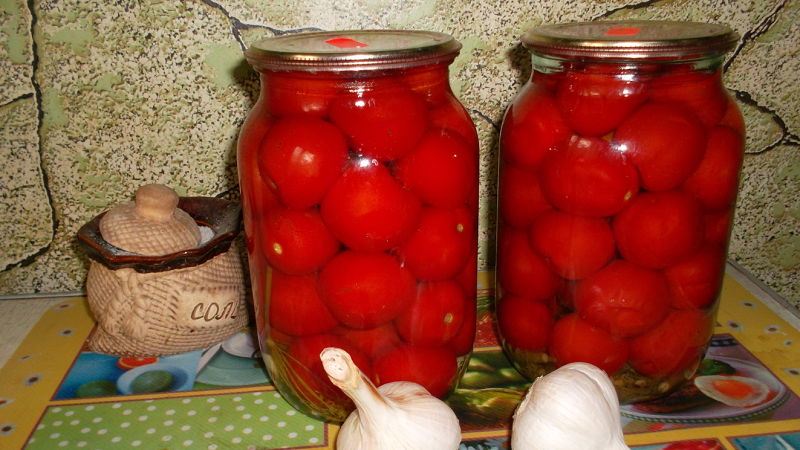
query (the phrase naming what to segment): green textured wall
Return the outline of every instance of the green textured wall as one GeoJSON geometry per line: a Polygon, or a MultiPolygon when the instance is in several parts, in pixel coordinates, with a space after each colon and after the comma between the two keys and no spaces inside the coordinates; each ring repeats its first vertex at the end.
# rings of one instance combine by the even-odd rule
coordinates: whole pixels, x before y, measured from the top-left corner
{"type": "Polygon", "coordinates": [[[506,107],[529,71],[529,60],[517,42],[522,30],[543,23],[631,18],[727,22],[744,37],[727,62],[726,84],[736,95],[748,124],[747,154],[730,255],[793,304],[800,304],[800,152],[800,0],[686,0],[640,1],[588,0],[481,1],[449,0],[366,0],[90,1],[0,0],[0,236],[0,294],[74,291],[82,288],[88,264],[73,236],[81,225],[113,204],[130,199],[137,186],[152,182],[167,183],[183,195],[237,196],[235,142],[239,126],[258,92],[257,77],[242,58],[242,49],[258,38],[299,30],[381,28],[426,29],[450,33],[465,45],[451,69],[452,86],[472,115],[481,136],[482,160],[481,266],[491,265],[498,130],[506,107]]]}

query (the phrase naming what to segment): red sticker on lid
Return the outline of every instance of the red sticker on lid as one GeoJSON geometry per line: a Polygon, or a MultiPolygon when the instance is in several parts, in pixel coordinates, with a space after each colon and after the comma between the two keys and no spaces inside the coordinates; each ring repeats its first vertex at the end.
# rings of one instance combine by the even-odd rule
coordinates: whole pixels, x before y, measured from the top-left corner
{"type": "Polygon", "coordinates": [[[640,30],[640,28],[630,27],[616,27],[610,29],[606,31],[605,35],[612,36],[632,36],[637,34],[640,30]]]}
{"type": "Polygon", "coordinates": [[[355,48],[366,47],[369,45],[357,41],[353,39],[345,37],[335,37],[337,38],[332,38],[325,41],[328,44],[341,48],[355,48]]]}

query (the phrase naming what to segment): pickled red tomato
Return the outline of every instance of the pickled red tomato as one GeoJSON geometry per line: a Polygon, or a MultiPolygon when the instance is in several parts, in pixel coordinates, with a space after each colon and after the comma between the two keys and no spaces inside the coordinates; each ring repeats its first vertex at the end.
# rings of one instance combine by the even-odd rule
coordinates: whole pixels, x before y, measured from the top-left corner
{"type": "Polygon", "coordinates": [[[477,149],[479,145],[478,136],[473,121],[466,110],[452,94],[449,94],[446,102],[441,105],[431,109],[428,116],[429,128],[441,128],[454,131],[466,140],[473,149],[477,149]]]}
{"type": "Polygon", "coordinates": [[[729,210],[713,213],[703,215],[703,219],[705,234],[705,238],[706,242],[717,244],[722,248],[726,250],[729,235],[731,227],[731,221],[733,210],[729,208],[729,210]]]}
{"type": "Polygon", "coordinates": [[[583,319],[576,312],[560,318],[554,326],[549,348],[549,354],[556,359],[556,365],[560,367],[573,362],[584,362],[592,364],[604,371],[611,376],[624,366],[629,354],[629,345],[626,339],[612,336],[608,331],[592,325],[583,319]]]}
{"type": "Polygon", "coordinates": [[[497,325],[504,340],[508,345],[516,349],[531,351],[546,351],[553,331],[554,321],[550,310],[546,304],[542,302],[524,298],[510,294],[504,294],[497,304],[497,325]]]}
{"type": "Polygon", "coordinates": [[[262,87],[263,91],[263,98],[267,109],[279,117],[302,114],[319,118],[326,118],[331,105],[338,93],[340,81],[334,78],[324,78],[317,74],[305,74],[301,72],[294,72],[289,76],[282,76],[273,74],[269,75],[262,73],[262,78],[266,81],[262,87]]]}
{"type": "Polygon", "coordinates": [[[473,349],[476,334],[477,324],[477,308],[474,299],[474,295],[465,290],[468,294],[465,310],[464,320],[459,330],[456,334],[447,344],[455,353],[458,357],[470,353],[473,349]]]}
{"type": "Polygon", "coordinates": [[[377,386],[397,381],[411,381],[424,387],[431,395],[441,398],[447,393],[457,374],[457,363],[456,356],[452,349],[446,346],[434,347],[422,347],[405,344],[401,345],[378,356],[373,361],[373,369],[377,386]]]}
{"type": "Polygon", "coordinates": [[[505,161],[517,168],[535,173],[548,151],[565,147],[572,134],[572,132],[557,109],[553,95],[541,87],[534,84],[528,83],[513,101],[506,114],[501,128],[500,143],[505,161]]]}
{"type": "Polygon", "coordinates": [[[641,82],[626,80],[612,74],[585,73],[575,72],[569,74],[559,81],[555,94],[556,103],[562,116],[571,129],[584,136],[602,136],[614,130],[628,115],[648,98],[648,92],[647,85],[641,82]]]}
{"type": "Polygon", "coordinates": [[[393,174],[401,184],[419,197],[424,204],[445,208],[453,208],[465,204],[477,181],[478,162],[476,156],[476,149],[457,133],[446,129],[435,128],[427,131],[410,152],[394,162],[393,174]]]}
{"type": "Polygon", "coordinates": [[[526,232],[508,229],[502,233],[508,234],[508,243],[500,254],[498,266],[500,267],[497,274],[499,287],[505,292],[509,292],[522,297],[537,300],[544,300],[553,296],[557,291],[560,280],[551,270],[544,259],[532,250],[526,232]]]}
{"type": "Polygon", "coordinates": [[[374,328],[393,320],[415,300],[417,289],[417,283],[411,272],[401,266],[390,255],[383,253],[373,253],[369,254],[352,251],[344,251],[336,256],[320,271],[317,287],[321,298],[333,315],[341,322],[351,328],[364,329],[374,328]]]}
{"type": "Polygon", "coordinates": [[[700,207],[690,194],[678,191],[668,191],[656,193],[644,192],[639,194],[629,206],[614,217],[612,225],[618,249],[623,258],[641,266],[653,269],[663,269],[679,262],[693,255],[700,248],[704,236],[702,214],[700,207]]]}
{"type": "Polygon", "coordinates": [[[238,176],[242,187],[242,207],[246,223],[246,230],[249,235],[254,233],[251,223],[262,218],[266,211],[277,204],[277,199],[263,179],[258,166],[258,156],[261,143],[265,135],[275,120],[265,108],[255,108],[245,121],[237,145],[238,176]]]}
{"type": "Polygon", "coordinates": [[[539,217],[531,227],[529,237],[533,250],[544,258],[556,274],[569,280],[578,280],[583,279],[593,274],[606,265],[615,253],[614,236],[608,223],[605,219],[572,215],[561,211],[554,210],[546,213],[539,217]]]}
{"type": "Polygon", "coordinates": [[[436,68],[425,68],[422,70],[410,70],[405,72],[398,77],[400,81],[422,97],[430,107],[435,107],[447,102],[452,93],[448,80],[449,70],[446,64],[436,68]]]}
{"type": "Polygon", "coordinates": [[[737,196],[739,181],[739,172],[743,162],[744,150],[744,141],[737,131],[731,128],[723,126],[718,126],[708,130],[705,154],[698,167],[681,186],[681,189],[692,194],[697,200],[705,212],[713,212],[731,208],[737,196]]]}
{"type": "MultiPolygon", "coordinates": [[[[398,345],[402,342],[393,322],[390,322],[375,328],[367,329],[351,329],[342,327],[341,332],[341,336],[359,347],[367,356],[371,358],[398,345]]],[[[331,334],[337,334],[335,329],[331,334]]]]}
{"type": "Polygon", "coordinates": [[[304,209],[317,205],[341,173],[348,159],[348,151],[344,136],[338,129],[326,121],[308,116],[290,116],[277,120],[267,132],[260,146],[258,164],[262,177],[275,191],[282,204],[295,209],[304,209]]]}
{"type": "Polygon", "coordinates": [[[395,247],[416,230],[422,210],[422,206],[417,196],[402,187],[392,176],[387,168],[376,161],[362,158],[353,161],[331,187],[321,203],[321,213],[326,225],[347,247],[364,252],[381,252],[395,247]]]}
{"type": "Polygon", "coordinates": [[[655,192],[670,190],[680,185],[696,169],[703,157],[706,143],[706,134],[702,123],[689,109],[678,103],[658,103],[648,102],[641,106],[628,117],[615,131],[612,144],[616,149],[630,159],[639,170],[642,187],[655,192]]]}
{"type": "Polygon", "coordinates": [[[695,72],[690,72],[667,74],[660,76],[651,83],[652,89],[650,95],[651,101],[660,102],[678,102],[688,106],[707,128],[718,124],[724,115],[728,104],[728,94],[721,81],[721,71],[719,70],[712,74],[695,72]]]}
{"type": "Polygon", "coordinates": [[[317,291],[317,274],[298,276],[286,275],[278,271],[272,271],[271,288],[269,296],[269,311],[270,325],[281,332],[294,336],[306,336],[322,333],[331,329],[339,323],[322,302],[317,291]]]}
{"type": "Polygon", "coordinates": [[[303,275],[312,273],[318,270],[339,251],[341,244],[325,225],[319,211],[315,209],[301,210],[295,210],[281,206],[277,206],[268,211],[261,225],[260,232],[263,236],[262,249],[269,263],[278,270],[290,275],[303,275]]]}
{"type": "Polygon", "coordinates": [[[663,270],[669,287],[670,301],[672,307],[678,309],[703,308],[713,303],[716,298],[720,288],[724,274],[725,260],[725,252],[717,245],[707,245],[690,258],[680,262],[663,270]]]}
{"type": "Polygon", "coordinates": [[[376,159],[383,162],[394,160],[411,150],[426,130],[428,109],[423,97],[409,89],[398,84],[393,86],[387,82],[388,87],[384,89],[380,88],[342,95],[336,98],[331,106],[329,114],[331,122],[342,130],[347,137],[350,147],[361,156],[376,159]]]}
{"type": "Polygon", "coordinates": [[[350,356],[357,367],[369,377],[373,374],[369,359],[359,348],[342,337],[329,334],[318,334],[311,336],[297,338],[292,340],[287,350],[286,358],[289,380],[296,392],[303,398],[319,407],[324,407],[329,400],[320,397],[321,395],[341,401],[346,400],[345,394],[337,387],[333,385],[323,367],[320,355],[325,348],[333,347],[345,350],[350,356]]]}
{"type": "Polygon", "coordinates": [[[575,306],[581,317],[593,325],[600,327],[619,337],[629,337],[641,334],[656,325],[667,315],[670,304],[666,279],[661,272],[644,268],[623,260],[615,260],[593,275],[580,282],[575,295],[575,306]]]}
{"type": "Polygon", "coordinates": [[[734,129],[744,139],[746,135],[745,130],[745,124],[743,116],[734,99],[729,93],[728,95],[728,104],[724,115],[718,124],[721,126],[726,126],[734,129]]]}
{"type": "Polygon", "coordinates": [[[545,199],[541,186],[539,177],[535,174],[515,168],[508,164],[503,167],[499,182],[498,205],[500,214],[507,224],[518,229],[526,229],[543,213],[553,209],[552,205],[545,199]]]}
{"type": "Polygon", "coordinates": [[[470,211],[466,206],[455,209],[442,209],[425,206],[422,211],[417,230],[408,237],[396,250],[397,258],[405,268],[411,271],[418,280],[437,281],[448,279],[458,275],[466,265],[472,252],[474,236],[474,220],[470,211]]]}
{"type": "Polygon", "coordinates": [[[447,344],[459,331],[465,319],[467,306],[467,299],[462,287],[458,282],[451,280],[446,281],[424,282],[419,284],[416,297],[412,303],[402,312],[398,315],[394,322],[401,337],[407,342],[413,345],[429,347],[437,347],[447,344]]]}
{"type": "Polygon", "coordinates": [[[561,210],[573,214],[598,217],[610,216],[622,210],[635,196],[639,189],[639,174],[633,164],[622,154],[613,149],[606,140],[598,138],[573,137],[565,149],[552,151],[544,158],[539,174],[542,192],[549,203],[561,210]]]}
{"type": "Polygon", "coordinates": [[[645,334],[631,339],[629,364],[637,371],[648,376],[657,377],[666,376],[677,373],[693,365],[701,358],[707,344],[713,335],[714,327],[714,316],[697,309],[673,310],[657,327],[645,334]]]}

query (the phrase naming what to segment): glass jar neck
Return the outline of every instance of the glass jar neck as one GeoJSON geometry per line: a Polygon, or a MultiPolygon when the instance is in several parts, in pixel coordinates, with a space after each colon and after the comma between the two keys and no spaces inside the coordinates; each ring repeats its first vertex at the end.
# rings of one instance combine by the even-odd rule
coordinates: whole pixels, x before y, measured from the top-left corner
{"type": "Polygon", "coordinates": [[[691,59],[669,60],[619,60],[585,59],[579,60],[567,59],[531,52],[532,67],[535,72],[547,74],[566,72],[575,72],[619,75],[630,74],[641,76],[648,74],[657,74],[667,72],[673,72],[678,68],[683,72],[713,72],[720,68],[724,61],[724,55],[710,55],[691,59]]]}

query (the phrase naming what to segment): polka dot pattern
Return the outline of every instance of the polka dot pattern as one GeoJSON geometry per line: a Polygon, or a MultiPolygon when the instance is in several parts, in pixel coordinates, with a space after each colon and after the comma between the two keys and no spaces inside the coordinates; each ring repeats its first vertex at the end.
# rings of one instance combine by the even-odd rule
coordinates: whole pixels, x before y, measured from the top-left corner
{"type": "Polygon", "coordinates": [[[268,440],[270,448],[292,447],[326,443],[327,436],[325,424],[298,413],[278,396],[263,397],[260,392],[189,398],[177,398],[90,405],[59,406],[48,408],[25,450],[97,448],[150,448],[191,449],[263,447],[268,440]]]}

